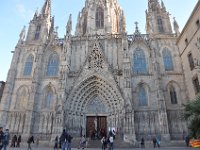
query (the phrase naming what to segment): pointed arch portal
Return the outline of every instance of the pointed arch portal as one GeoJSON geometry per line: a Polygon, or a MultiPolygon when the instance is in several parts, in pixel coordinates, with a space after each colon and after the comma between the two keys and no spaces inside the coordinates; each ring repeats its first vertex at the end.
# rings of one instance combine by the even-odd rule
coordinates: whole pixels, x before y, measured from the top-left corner
{"type": "Polygon", "coordinates": [[[76,86],[75,86],[73,90],[69,96],[66,101],[65,108],[65,126],[67,130],[73,134],[76,132],[79,127],[81,134],[83,131],[82,132],[83,129],[88,136],[89,134],[89,130],[93,130],[103,128],[105,133],[108,131],[108,128],[118,128],[120,123],[119,123],[121,118],[124,102],[118,89],[111,83],[98,76],[91,76],[76,86]],[[92,127],[88,129],[88,125],[92,127]],[[95,119],[97,119],[97,121],[95,124],[95,119]],[[97,126],[94,125],[97,124],[97,126]]]}

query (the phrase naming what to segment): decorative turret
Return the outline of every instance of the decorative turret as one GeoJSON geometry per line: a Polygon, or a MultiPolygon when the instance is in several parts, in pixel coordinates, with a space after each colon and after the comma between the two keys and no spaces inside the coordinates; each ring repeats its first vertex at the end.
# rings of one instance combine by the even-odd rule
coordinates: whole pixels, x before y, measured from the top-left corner
{"type": "Polygon", "coordinates": [[[46,0],[43,7],[42,8],[40,13],[37,12],[39,11],[36,11],[33,18],[30,22],[29,28],[27,36],[27,42],[42,42],[44,43],[48,38],[51,32],[53,32],[54,24],[54,20],[51,16],[51,0],[46,0]]]}
{"type": "Polygon", "coordinates": [[[161,6],[158,0],[148,0],[148,10],[146,12],[146,32],[149,34],[172,34],[172,28],[169,15],[170,15],[166,10],[166,8],[163,1],[161,2],[161,6]]]}
{"type": "Polygon", "coordinates": [[[180,35],[179,26],[174,16],[173,20],[174,18],[174,22],[173,22],[175,34],[178,36],[180,35]]]}
{"type": "Polygon", "coordinates": [[[125,19],[124,14],[122,10],[117,1],[118,0],[86,0],[85,5],[78,17],[78,19],[76,29],[76,35],[98,34],[116,33],[120,33],[125,32],[125,19]]]}
{"type": "Polygon", "coordinates": [[[66,35],[70,35],[72,30],[72,14],[70,14],[66,27],[66,35]]]}

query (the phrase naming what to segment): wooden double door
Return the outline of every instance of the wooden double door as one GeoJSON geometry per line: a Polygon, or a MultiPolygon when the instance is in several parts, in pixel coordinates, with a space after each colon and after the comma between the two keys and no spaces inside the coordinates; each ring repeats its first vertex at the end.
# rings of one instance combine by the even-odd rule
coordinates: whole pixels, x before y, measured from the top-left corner
{"type": "Polygon", "coordinates": [[[86,136],[89,137],[93,138],[97,138],[97,134],[99,138],[103,136],[106,136],[107,134],[107,117],[105,116],[89,116],[87,117],[86,132],[86,136]]]}

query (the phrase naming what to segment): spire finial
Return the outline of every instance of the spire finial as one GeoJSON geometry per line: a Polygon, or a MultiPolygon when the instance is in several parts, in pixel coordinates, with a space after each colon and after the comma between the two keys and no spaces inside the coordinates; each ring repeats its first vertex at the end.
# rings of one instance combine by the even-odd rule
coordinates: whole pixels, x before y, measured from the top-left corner
{"type": "Polygon", "coordinates": [[[173,23],[174,25],[174,30],[177,36],[179,36],[180,35],[179,26],[177,22],[175,17],[173,17],[174,21],[173,23]]]}
{"type": "Polygon", "coordinates": [[[40,12],[44,15],[48,15],[46,14],[51,15],[51,0],[46,0],[44,5],[42,9],[42,12],[40,12]]]}
{"type": "Polygon", "coordinates": [[[138,24],[139,24],[136,20],[135,25],[135,32],[139,32],[138,24]]]}

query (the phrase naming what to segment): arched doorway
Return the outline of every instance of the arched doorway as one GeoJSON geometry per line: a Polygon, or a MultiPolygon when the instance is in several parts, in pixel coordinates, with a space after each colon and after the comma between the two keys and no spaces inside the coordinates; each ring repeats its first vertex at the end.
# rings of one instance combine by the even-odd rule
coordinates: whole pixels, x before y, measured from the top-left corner
{"type": "Polygon", "coordinates": [[[107,134],[108,129],[107,126],[107,122],[108,110],[107,106],[106,106],[98,95],[95,95],[88,103],[86,107],[86,136],[91,138],[92,139],[99,139],[103,136],[106,136],[107,134]]]}
{"type": "Polygon", "coordinates": [[[109,128],[122,128],[121,126],[123,118],[123,113],[124,100],[122,99],[120,91],[116,87],[113,82],[108,82],[105,78],[101,77],[95,75],[88,78],[79,83],[75,86],[67,99],[65,106],[65,127],[67,131],[74,135],[86,134],[90,137],[89,130],[95,130],[95,122],[97,121],[96,129],[99,130],[104,127],[105,135],[109,128]]]}

